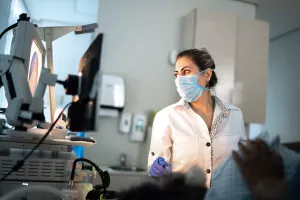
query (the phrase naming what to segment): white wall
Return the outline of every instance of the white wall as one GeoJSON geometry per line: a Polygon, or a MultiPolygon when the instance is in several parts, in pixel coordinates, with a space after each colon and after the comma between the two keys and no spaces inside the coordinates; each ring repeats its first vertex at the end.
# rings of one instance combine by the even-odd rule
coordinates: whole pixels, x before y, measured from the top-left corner
{"type": "MultiPolygon", "coordinates": [[[[100,0],[98,22],[100,27],[98,31],[105,33],[102,60],[102,67],[105,72],[120,75],[124,77],[126,82],[126,106],[125,111],[136,112],[143,112],[149,110],[159,110],[166,106],[175,102],[178,98],[174,83],[173,71],[173,67],[168,64],[168,53],[173,49],[178,49],[180,44],[180,18],[195,8],[204,8],[232,12],[255,19],[255,7],[251,5],[227,0],[165,0],[161,1],[145,0],[124,0],[120,1],[116,0],[100,0]]],[[[101,127],[99,132],[93,135],[97,140],[98,144],[94,147],[87,150],[87,157],[103,165],[114,165],[118,163],[118,155],[123,152],[128,155],[128,163],[134,165],[140,165],[145,167],[146,163],[149,145],[149,135],[146,143],[139,144],[128,142],[128,136],[118,134],[117,127],[117,119],[109,119],[101,118],[99,121],[101,127]]]]}
{"type": "MultiPolygon", "coordinates": [[[[0,2],[0,32],[1,32],[6,28],[11,25],[16,23],[18,19],[20,14],[24,13],[28,12],[27,11],[22,1],[23,0],[5,0],[0,2]]],[[[4,36],[1,38],[0,43],[0,53],[3,53],[7,55],[10,54],[11,44],[13,37],[13,31],[11,30],[7,32],[6,32],[4,36]]],[[[7,107],[7,102],[5,94],[4,88],[3,86],[0,90],[0,107],[5,108],[3,107],[7,107]]],[[[5,118],[4,114],[2,117],[5,118]]]]}
{"type": "Polygon", "coordinates": [[[27,6],[29,10],[29,14],[36,20],[42,20],[58,22],[62,23],[75,24],[94,23],[97,18],[98,6],[98,0],[44,0],[40,1],[32,0],[23,0],[27,6]]]}
{"type": "Polygon", "coordinates": [[[299,116],[300,110],[299,104],[300,100],[299,77],[300,71],[300,62],[299,58],[300,54],[300,31],[298,31],[282,38],[271,42],[270,47],[269,81],[269,87],[267,113],[267,125],[269,132],[273,135],[279,134],[282,138],[282,142],[291,142],[300,140],[300,120],[299,116]]]}
{"type": "Polygon", "coordinates": [[[300,91],[298,87],[299,83],[300,63],[299,57],[300,53],[300,17],[299,10],[300,2],[297,0],[287,0],[283,1],[279,0],[274,0],[269,2],[267,1],[257,8],[257,18],[270,22],[271,37],[269,66],[268,89],[267,114],[267,128],[271,135],[280,135],[282,139],[282,142],[292,142],[300,140],[300,122],[299,118],[300,108],[298,104],[300,101],[300,91]],[[289,32],[292,30],[298,30],[299,31],[289,32]]]}
{"type": "MultiPolygon", "coordinates": [[[[1,33],[4,29],[8,27],[10,12],[11,5],[11,1],[9,0],[2,0],[4,1],[0,1],[0,31],[1,33]]],[[[3,54],[7,53],[6,50],[6,46],[8,37],[8,33],[7,33],[1,38],[0,43],[0,54],[3,54]]],[[[4,91],[4,87],[3,86],[0,90],[0,107],[4,107],[6,104],[6,99],[4,91]]],[[[0,117],[3,118],[3,116],[0,117]]]]}
{"type": "MultiPolygon", "coordinates": [[[[11,2],[10,0],[4,0],[0,1],[0,32],[2,32],[6,27],[7,29],[9,18],[9,14],[11,2]]],[[[3,54],[5,49],[6,37],[4,36],[0,41],[0,54],[3,54]]]]}

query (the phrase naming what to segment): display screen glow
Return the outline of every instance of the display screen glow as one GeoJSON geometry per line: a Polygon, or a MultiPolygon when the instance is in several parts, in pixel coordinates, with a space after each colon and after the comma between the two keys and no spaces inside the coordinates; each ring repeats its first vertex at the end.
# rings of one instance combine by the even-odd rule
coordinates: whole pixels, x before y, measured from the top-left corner
{"type": "Polygon", "coordinates": [[[31,46],[30,57],[28,71],[28,81],[30,89],[32,96],[34,95],[40,76],[40,75],[42,68],[43,55],[39,49],[35,41],[33,39],[31,46]]]}

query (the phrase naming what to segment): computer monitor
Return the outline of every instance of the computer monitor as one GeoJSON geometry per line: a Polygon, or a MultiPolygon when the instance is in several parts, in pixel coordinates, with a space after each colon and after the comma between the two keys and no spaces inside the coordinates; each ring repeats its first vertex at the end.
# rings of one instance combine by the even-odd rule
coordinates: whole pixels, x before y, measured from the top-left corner
{"type": "Polygon", "coordinates": [[[36,30],[36,27],[32,23],[25,21],[21,21],[23,22],[19,22],[16,33],[13,40],[11,48],[11,55],[22,59],[24,64],[27,75],[28,82],[30,86],[31,95],[34,95],[35,86],[37,84],[41,70],[45,63],[45,55],[46,51],[41,39],[36,30]]]}
{"type": "Polygon", "coordinates": [[[8,86],[5,90],[6,95],[8,102],[16,97],[20,97],[24,103],[31,103],[32,98],[34,94],[35,88],[39,79],[39,74],[44,66],[45,60],[45,54],[46,50],[38,34],[34,25],[28,21],[20,21],[17,26],[12,42],[11,48],[10,55],[14,57],[13,65],[10,68],[8,75],[11,73],[12,77],[8,77],[4,81],[8,86]]]}
{"type": "Polygon", "coordinates": [[[6,115],[9,124],[15,126],[22,126],[22,121],[17,118],[19,108],[15,108],[15,106],[21,104],[23,110],[29,110],[37,114],[43,114],[43,102],[38,102],[35,100],[41,98],[36,95],[42,95],[36,92],[42,69],[44,67],[46,50],[38,33],[35,26],[30,21],[19,21],[15,30],[12,42],[10,54],[12,57],[12,63],[9,69],[4,76],[1,77],[5,89],[5,93],[8,104],[6,115]]]}
{"type": "Polygon", "coordinates": [[[81,76],[80,93],[79,91],[78,100],[71,105],[69,109],[68,115],[69,123],[69,129],[72,131],[96,131],[97,127],[98,93],[100,86],[101,75],[100,68],[101,52],[102,48],[103,34],[99,34],[81,58],[79,63],[78,72],[81,76]]]}

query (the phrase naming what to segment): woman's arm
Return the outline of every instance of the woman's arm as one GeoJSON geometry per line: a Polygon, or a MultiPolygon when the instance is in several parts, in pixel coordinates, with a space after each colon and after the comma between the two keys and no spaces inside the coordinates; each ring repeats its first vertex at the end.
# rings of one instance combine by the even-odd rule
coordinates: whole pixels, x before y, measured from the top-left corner
{"type": "Polygon", "coordinates": [[[149,171],[154,161],[159,157],[163,157],[167,163],[171,163],[171,149],[172,145],[171,136],[171,132],[170,128],[168,124],[168,116],[162,111],[158,113],[155,117],[152,129],[151,142],[148,159],[148,169],[149,171]]]}

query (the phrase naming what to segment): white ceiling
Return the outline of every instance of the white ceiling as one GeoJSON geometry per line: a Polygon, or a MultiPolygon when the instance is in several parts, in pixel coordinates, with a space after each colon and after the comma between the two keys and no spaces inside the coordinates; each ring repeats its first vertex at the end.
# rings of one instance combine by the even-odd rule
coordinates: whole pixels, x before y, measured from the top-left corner
{"type": "Polygon", "coordinates": [[[300,29],[300,14],[299,10],[300,6],[300,0],[233,0],[236,1],[249,3],[257,5],[256,14],[256,18],[262,20],[267,21],[270,25],[270,34],[271,40],[285,34],[300,29]]]}
{"type": "Polygon", "coordinates": [[[98,5],[99,1],[97,0],[22,0],[27,8],[30,15],[34,22],[41,22],[45,24],[45,21],[50,23],[63,24],[70,24],[72,25],[94,23],[97,22],[98,5]]]}
{"type": "Polygon", "coordinates": [[[233,1],[238,1],[252,4],[256,5],[260,5],[265,2],[268,1],[273,1],[271,0],[235,0],[233,1]]]}
{"type": "Polygon", "coordinates": [[[270,34],[271,38],[274,38],[278,36],[294,30],[298,30],[300,27],[300,14],[299,10],[300,6],[300,1],[298,0],[270,0],[258,6],[256,11],[257,19],[264,20],[270,23],[270,34]]]}

